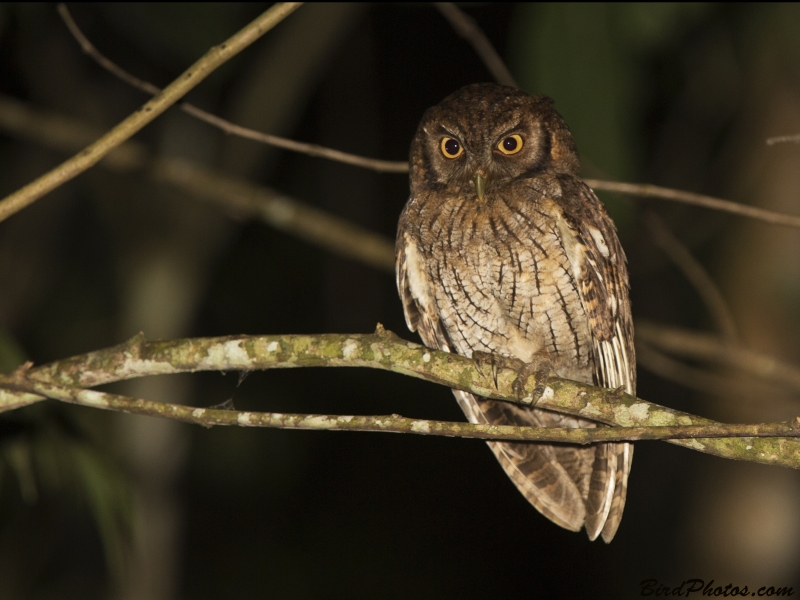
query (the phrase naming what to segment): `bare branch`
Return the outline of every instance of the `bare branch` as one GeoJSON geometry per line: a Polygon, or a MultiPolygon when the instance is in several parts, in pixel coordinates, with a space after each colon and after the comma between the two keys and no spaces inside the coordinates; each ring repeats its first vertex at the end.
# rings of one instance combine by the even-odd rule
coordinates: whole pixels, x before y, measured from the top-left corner
{"type": "MultiPolygon", "coordinates": [[[[589,179],[585,179],[586,183],[595,189],[615,192],[628,195],[666,199],[704,207],[764,221],[769,223],[794,227],[800,227],[800,217],[782,214],[705,195],[646,184],[636,184],[589,179]]],[[[497,81],[502,84],[514,87],[519,87],[505,64],[475,20],[461,10],[454,2],[435,2],[436,6],[459,35],[467,40],[497,81]]],[[[800,142],[799,135],[774,137],[767,140],[768,145],[784,142],[800,142]]]]}
{"type": "Polygon", "coordinates": [[[395,255],[394,242],[389,238],[362,228],[343,219],[318,209],[266,187],[260,186],[204,168],[182,159],[160,159],[154,165],[152,173],[154,179],[177,186],[184,190],[229,208],[233,208],[258,217],[267,224],[336,253],[349,257],[384,271],[394,272],[395,255]]]}
{"type": "Polygon", "coordinates": [[[681,271],[698,293],[720,332],[729,341],[735,341],[738,336],[737,329],[731,312],[717,286],[706,270],[692,255],[689,251],[673,234],[662,220],[652,212],[647,215],[647,224],[653,236],[654,243],[662,249],[681,271]]]}
{"type": "MultiPolygon", "coordinates": [[[[78,389],[147,375],[202,371],[253,370],[277,368],[355,366],[388,370],[492,398],[522,404],[528,403],[536,382],[530,377],[525,386],[525,398],[519,399],[513,390],[516,372],[504,368],[498,373],[497,380],[479,370],[471,360],[457,355],[431,350],[415,343],[405,341],[379,327],[377,334],[272,335],[190,339],[147,343],[141,335],[121,345],[35,368],[23,369],[0,381],[0,412],[49,396],[107,409],[152,411],[163,416],[197,419],[211,409],[141,404],[148,401],[126,399],[89,390],[78,389]]],[[[583,417],[606,424],[627,427],[724,426],[710,420],[662,407],[620,392],[554,378],[549,380],[538,407],[583,417]]],[[[757,429],[733,430],[748,437],[711,439],[726,429],[702,430],[703,439],[671,440],[676,444],[719,456],[800,468],[800,441],[787,438],[750,437],[757,429]]],[[[461,435],[465,431],[472,437],[510,435],[539,435],[535,432],[472,429],[433,423],[446,435],[461,435]]],[[[614,435],[605,433],[582,434],[555,432],[571,441],[591,441],[592,436],[614,435]]],[[[293,427],[302,420],[308,426],[314,423],[312,415],[293,415],[284,422],[293,427]]],[[[670,437],[688,432],[662,430],[652,432],[638,431],[635,435],[670,437]]],[[[341,417],[319,416],[319,428],[331,428],[341,417]]],[[[396,427],[424,428],[423,421],[411,420],[407,422],[396,421],[396,427]]],[[[780,435],[786,430],[777,424],[762,429],[768,435],[780,435]]],[[[252,417],[257,421],[282,423],[282,415],[252,417]]],[[[237,424],[250,425],[246,413],[237,413],[237,424]]],[[[231,419],[214,412],[208,419],[231,419]]],[[[371,422],[370,427],[382,428],[379,422],[371,422]]]]}
{"type": "Polygon", "coordinates": [[[212,48],[163,91],[92,144],[51,171],[0,201],[0,221],[4,220],[64,183],[90,168],[116,147],[132,136],[182,97],[222,64],[240,52],[276,25],[299,7],[300,3],[280,3],[273,6],[223,43],[212,48]]]}
{"type": "MultiPolygon", "coordinates": [[[[287,150],[327,159],[380,172],[397,173],[406,173],[410,170],[406,161],[388,161],[364,157],[321,146],[316,144],[305,143],[261,132],[241,126],[207,112],[188,102],[182,102],[178,105],[183,111],[227,133],[287,150]]],[[[131,74],[100,53],[80,29],[65,5],[60,3],[58,12],[84,52],[102,67],[131,86],[152,95],[162,93],[160,88],[131,74]]]]}
{"type": "MultiPolygon", "coordinates": [[[[268,188],[225,176],[179,159],[151,159],[145,146],[129,140],[105,157],[101,165],[117,171],[127,171],[151,165],[163,181],[181,188],[192,181],[192,177],[185,177],[186,169],[193,168],[193,176],[201,177],[209,184],[201,189],[196,185],[192,186],[204,197],[247,214],[254,214],[276,228],[299,235],[311,242],[385,270],[393,271],[393,240],[350,225],[341,229],[334,223],[339,219],[268,188]],[[316,214],[330,219],[314,220],[316,214]],[[337,239],[349,242],[339,247],[337,239]],[[174,160],[175,169],[170,166],[174,160]]],[[[32,109],[16,100],[0,95],[0,128],[19,137],[36,142],[59,151],[72,152],[95,137],[97,133],[93,128],[72,119],[32,109]]],[[[587,180],[595,189],[612,189],[605,184],[612,186],[628,186],[625,190],[613,189],[621,193],[636,194],[639,187],[647,188],[644,195],[651,186],[587,180]]],[[[728,201],[712,199],[721,203],[740,206],[728,201]]],[[[677,190],[664,190],[669,193],[684,194],[677,190]]],[[[765,211],[779,219],[785,216],[765,211]]]]}
{"type": "Polygon", "coordinates": [[[690,389],[694,389],[709,395],[728,399],[737,398],[750,400],[752,396],[748,391],[743,389],[728,377],[688,365],[665,354],[646,344],[637,344],[636,349],[637,365],[665,379],[690,389]]]}
{"type": "Polygon", "coordinates": [[[472,18],[461,10],[454,2],[434,2],[436,7],[448,21],[456,32],[463,38],[467,40],[498,83],[517,88],[519,87],[505,64],[483,31],[472,18]]]}
{"type": "MultiPolygon", "coordinates": [[[[778,213],[705,195],[646,184],[637,184],[590,179],[585,179],[586,183],[595,189],[615,192],[632,196],[657,198],[681,202],[785,226],[800,227],[800,217],[778,213]]],[[[181,108],[190,114],[229,133],[292,151],[320,157],[382,172],[407,173],[409,169],[408,163],[404,161],[385,161],[351,154],[313,144],[309,144],[260,132],[237,125],[200,109],[188,103],[182,103],[181,108]]],[[[438,7],[460,34],[467,39],[499,82],[517,87],[510,73],[484,34],[471,18],[452,3],[436,3],[438,7]]],[[[100,53],[80,30],[66,9],[60,7],[59,12],[84,52],[113,74],[135,87],[148,93],[155,94],[159,92],[159,88],[128,73],[100,53]]]]}
{"type": "MultiPolygon", "coordinates": [[[[258,186],[245,180],[227,176],[183,159],[164,157],[156,159],[151,157],[145,146],[132,139],[115,149],[100,162],[101,166],[121,173],[144,168],[151,178],[213,202],[236,214],[256,217],[275,228],[298,236],[311,243],[386,271],[394,271],[394,245],[393,241],[265,186],[258,186]]],[[[13,99],[0,95],[0,129],[26,140],[34,140],[49,148],[70,153],[96,138],[98,133],[92,128],[72,119],[34,110],[13,99]]]]}
{"type": "Polygon", "coordinates": [[[800,134],[793,135],[779,136],[769,138],[765,141],[767,145],[773,145],[781,143],[788,143],[786,142],[795,143],[800,143],[800,134]]]}
{"type": "Polygon", "coordinates": [[[712,335],[678,328],[660,325],[645,321],[637,321],[635,329],[637,340],[670,353],[692,359],[699,359],[723,366],[733,368],[760,378],[787,386],[800,392],[800,368],[736,344],[731,344],[712,335]]]}
{"type": "Polygon", "coordinates": [[[146,92],[151,95],[158,95],[162,90],[150,83],[138,78],[124,70],[99,52],[78,26],[64,2],[57,5],[57,12],[64,22],[70,32],[79,44],[83,52],[92,58],[102,67],[120,79],[132,86],[146,92]]]}
{"type": "Polygon", "coordinates": [[[789,215],[763,209],[705,195],[662,187],[649,184],[637,184],[607,181],[595,179],[583,179],[589,186],[596,190],[610,191],[633,196],[664,199],[702,207],[758,220],[772,224],[800,228],[800,216],[789,215]]]}

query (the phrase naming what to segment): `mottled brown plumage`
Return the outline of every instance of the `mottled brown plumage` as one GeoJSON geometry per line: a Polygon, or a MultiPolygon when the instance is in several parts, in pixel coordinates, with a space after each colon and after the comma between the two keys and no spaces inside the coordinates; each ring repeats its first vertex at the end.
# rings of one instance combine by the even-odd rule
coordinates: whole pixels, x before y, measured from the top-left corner
{"type": "MultiPolygon", "coordinates": [[[[476,351],[531,363],[548,358],[558,376],[635,393],[635,364],[626,261],[611,219],[593,191],[578,178],[579,162],[573,137],[549,98],[494,84],[474,84],[461,89],[425,113],[411,145],[411,196],[400,218],[397,241],[397,281],[409,329],[417,331],[428,346],[471,357],[476,351]]],[[[628,442],[582,446],[488,442],[492,450],[513,482],[536,508],[554,522],[575,532],[585,525],[589,538],[610,541],[618,528],[624,506],[633,448],[628,442]]],[[[483,399],[462,391],[453,391],[470,422],[558,427],[597,427],[594,422],[549,411],[483,399]]]]}

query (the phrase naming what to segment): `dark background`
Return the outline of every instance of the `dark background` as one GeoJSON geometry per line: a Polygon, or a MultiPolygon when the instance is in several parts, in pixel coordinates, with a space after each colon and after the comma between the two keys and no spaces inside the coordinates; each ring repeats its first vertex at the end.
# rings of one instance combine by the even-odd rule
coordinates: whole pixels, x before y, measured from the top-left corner
{"type": "MultiPolygon", "coordinates": [[[[674,587],[690,577],[751,587],[800,585],[800,477],[793,471],[718,459],[660,442],[637,443],[625,519],[610,546],[561,529],[540,516],[512,486],[483,442],[380,434],[205,428],[45,403],[0,416],[0,598],[430,598],[639,597],[639,581],[652,577],[674,587]]],[[[410,340],[392,276],[157,183],[144,172],[116,174],[99,165],[0,224],[0,370],[8,371],[27,359],[39,364],[121,342],[141,330],[151,339],[235,334],[371,332],[378,322],[410,340]]],[[[482,26],[526,91],[550,94],[575,134],[586,176],[652,183],[701,192],[800,215],[800,145],[765,146],[767,136],[800,133],[800,8],[796,5],[550,5],[470,4],[463,7],[482,26]]],[[[431,5],[307,5],[192,91],[187,99],[238,124],[373,157],[405,161],[410,140],[424,110],[464,84],[491,80],[481,61],[431,5]]],[[[743,344],[790,362],[800,363],[800,233],[678,204],[601,195],[615,219],[629,260],[634,318],[711,332],[713,323],[694,289],[654,243],[644,221],[655,211],[716,279],[735,316],[743,344]]],[[[233,139],[173,108],[136,136],[156,156],[178,156],[273,188],[392,239],[408,191],[407,176],[377,173],[233,139]]],[[[235,373],[153,378],[110,388],[136,396],[208,407],[231,398],[239,410],[387,415],[463,420],[449,390],[399,375],[355,368],[256,372],[240,383],[235,373]]],[[[82,54],[51,5],[0,5],[0,92],[38,110],[78,120],[102,132],[144,103],[146,96],[113,78],[82,54]]],[[[211,46],[225,39],[266,8],[248,4],[70,4],[76,21],[101,52],[139,76],[164,86],[211,46]]],[[[696,391],[639,368],[639,397],[729,422],[772,421],[798,415],[797,393],[745,380],[736,396],[696,391]]],[[[0,128],[0,195],[10,193],[67,158],[35,141],[0,128]]]]}

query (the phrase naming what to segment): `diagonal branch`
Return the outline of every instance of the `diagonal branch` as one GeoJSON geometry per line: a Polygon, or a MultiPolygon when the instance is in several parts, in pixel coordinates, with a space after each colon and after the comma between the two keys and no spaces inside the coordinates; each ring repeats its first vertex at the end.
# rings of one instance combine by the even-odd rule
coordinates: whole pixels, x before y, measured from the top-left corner
{"type": "MultiPolygon", "coordinates": [[[[410,170],[406,161],[388,161],[364,157],[317,145],[305,143],[245,128],[184,102],[180,105],[184,111],[228,133],[284,149],[382,172],[406,173],[410,170]]],[[[587,179],[587,183],[595,189],[615,192],[626,195],[671,200],[699,206],[785,226],[800,227],[800,217],[778,213],[700,194],[651,185],[587,179]]],[[[438,7],[460,34],[467,39],[499,82],[517,87],[510,73],[491,44],[475,22],[452,3],[436,3],[438,7]]],[[[59,11],[67,26],[80,45],[83,51],[111,73],[135,87],[151,94],[157,94],[160,90],[156,86],[132,75],[101,54],[81,31],[66,8],[61,5],[59,11]]]]}
{"type": "Polygon", "coordinates": [[[452,2],[434,2],[436,7],[448,21],[456,32],[463,38],[469,42],[473,49],[498,83],[517,88],[519,87],[511,73],[496,50],[482,30],[473,19],[452,2]]]}
{"type": "MultiPolygon", "coordinates": [[[[244,127],[212,114],[188,102],[182,102],[178,105],[182,110],[198,119],[218,128],[227,133],[287,150],[382,172],[397,173],[406,173],[410,170],[406,161],[389,161],[364,157],[314,144],[301,142],[244,127]]],[[[59,4],[58,11],[69,30],[84,52],[102,67],[129,85],[154,96],[162,92],[160,88],[131,74],[99,52],[78,26],[64,4],[59,4]]]]}
{"type": "MultiPolygon", "coordinates": [[[[274,227],[289,232],[334,251],[363,261],[385,270],[394,270],[393,240],[356,227],[295,199],[265,187],[218,174],[211,170],[181,159],[150,158],[145,147],[130,140],[107,156],[100,164],[120,172],[152,165],[153,175],[166,183],[182,188],[188,184],[203,197],[240,212],[257,216],[274,227]],[[196,185],[201,178],[209,185],[196,185]],[[339,227],[334,221],[343,223],[348,227],[339,227]],[[317,219],[317,214],[327,218],[317,219]]],[[[47,147],[66,152],[74,151],[97,134],[90,126],[69,118],[32,109],[19,101],[0,95],[0,129],[26,140],[34,141],[47,147]]],[[[597,189],[611,189],[605,184],[633,186],[628,192],[635,193],[636,185],[592,180],[587,180],[597,189]]],[[[685,192],[660,188],[666,192],[681,194],[685,192]]],[[[723,200],[713,199],[737,207],[741,205],[723,200]]],[[[777,218],[788,216],[764,211],[777,218]]]]}
{"type": "Polygon", "coordinates": [[[691,359],[704,361],[731,368],[756,377],[783,385],[800,392],[800,368],[767,355],[760,353],[710,334],[673,327],[668,327],[639,319],[635,325],[636,344],[643,343],[673,354],[691,359]]]}
{"type": "MultiPolygon", "coordinates": [[[[215,203],[237,216],[252,216],[279,230],[292,234],[328,250],[357,260],[385,271],[394,271],[394,244],[392,240],[271,188],[257,185],[247,180],[226,175],[212,169],[184,159],[165,156],[153,158],[144,145],[134,140],[128,140],[104,158],[99,165],[113,171],[123,173],[141,169],[156,181],[180,189],[201,199],[215,203]]],[[[69,118],[31,109],[25,104],[0,94],[0,129],[24,140],[32,140],[46,147],[69,153],[81,147],[99,135],[93,128],[69,118]]]]}
{"type": "MultiPolygon", "coordinates": [[[[480,371],[472,360],[403,340],[379,327],[375,334],[351,334],[238,336],[146,342],[141,334],[124,344],[35,368],[23,369],[0,381],[0,412],[39,401],[46,396],[102,408],[140,412],[190,420],[210,415],[203,425],[232,424],[232,418],[209,409],[163,405],[111,395],[84,388],[147,375],[203,371],[252,370],[307,367],[368,367],[396,372],[491,398],[523,404],[528,403],[536,382],[530,377],[525,386],[526,398],[519,399],[512,389],[517,374],[508,368],[499,371],[496,379],[480,371]]],[[[687,430],[707,437],[700,439],[672,439],[673,443],[722,457],[800,468],[800,441],[789,438],[748,437],[762,431],[767,435],[794,435],[794,425],[745,426],[737,431],[746,438],[712,438],[728,432],[727,426],[661,406],[615,391],[560,379],[550,379],[537,406],[620,427],[714,426],[721,429],[687,430]]],[[[469,424],[446,424],[416,420],[387,422],[387,417],[352,417],[374,421],[356,421],[352,427],[364,430],[399,430],[417,433],[427,425],[430,433],[499,439],[504,435],[527,435],[529,440],[540,434],[563,436],[559,439],[583,443],[615,434],[603,433],[543,432],[470,428],[469,424]]],[[[324,415],[276,415],[269,413],[236,413],[236,424],[330,429],[347,418],[324,415]]],[[[643,440],[688,435],[686,430],[637,431],[643,440]]],[[[738,425],[730,433],[736,435],[738,425]]]]}
{"type": "Polygon", "coordinates": [[[44,175],[0,201],[0,221],[4,220],[64,183],[90,168],[116,147],[132,136],[157,117],[202,81],[222,64],[243,50],[280,22],[299,7],[300,3],[278,3],[263,13],[225,42],[212,48],[159,94],[96,141],[74,156],[44,175]]]}
{"type": "Polygon", "coordinates": [[[278,230],[284,231],[325,249],[356,260],[383,271],[393,272],[395,264],[394,244],[391,239],[272,189],[256,185],[248,181],[226,175],[179,158],[161,158],[154,162],[151,174],[155,180],[175,186],[200,198],[209,200],[229,209],[255,216],[278,230]]]}
{"type": "Polygon", "coordinates": [[[733,316],[716,284],[703,266],[675,236],[661,219],[654,213],[649,213],[646,221],[652,235],[654,243],[661,248],[684,275],[696,290],[721,334],[730,342],[736,341],[738,334],[733,316]]]}

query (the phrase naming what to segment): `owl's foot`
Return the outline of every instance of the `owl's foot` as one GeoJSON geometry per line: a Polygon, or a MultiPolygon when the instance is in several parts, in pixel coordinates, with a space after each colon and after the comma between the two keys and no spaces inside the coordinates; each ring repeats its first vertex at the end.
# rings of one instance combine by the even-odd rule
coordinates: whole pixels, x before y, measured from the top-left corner
{"type": "Polygon", "coordinates": [[[531,362],[523,363],[522,367],[517,371],[517,377],[513,383],[512,388],[515,394],[518,399],[524,401],[532,406],[536,406],[544,394],[548,381],[554,374],[554,366],[551,360],[547,356],[536,355],[531,362]],[[528,402],[525,390],[529,377],[534,375],[536,384],[528,402]]]}
{"type": "Polygon", "coordinates": [[[473,351],[471,357],[479,373],[485,378],[487,377],[484,371],[485,369],[489,371],[492,377],[494,384],[496,390],[498,386],[498,375],[499,369],[507,367],[507,358],[487,352],[479,351],[473,351]]]}
{"type": "Polygon", "coordinates": [[[483,377],[487,377],[485,370],[490,372],[495,388],[498,389],[498,373],[500,369],[509,369],[516,372],[517,376],[512,385],[512,389],[517,399],[535,406],[543,396],[548,380],[554,373],[554,366],[548,357],[540,355],[534,356],[532,361],[527,363],[517,358],[506,357],[482,351],[473,351],[472,357],[477,369],[483,377]],[[524,399],[528,396],[525,389],[530,376],[535,376],[536,384],[528,402],[524,399]]]}

